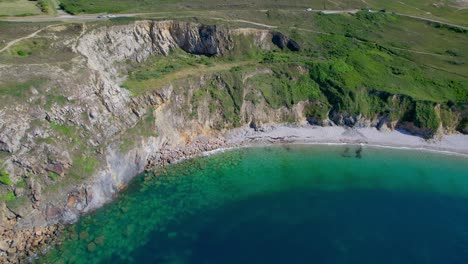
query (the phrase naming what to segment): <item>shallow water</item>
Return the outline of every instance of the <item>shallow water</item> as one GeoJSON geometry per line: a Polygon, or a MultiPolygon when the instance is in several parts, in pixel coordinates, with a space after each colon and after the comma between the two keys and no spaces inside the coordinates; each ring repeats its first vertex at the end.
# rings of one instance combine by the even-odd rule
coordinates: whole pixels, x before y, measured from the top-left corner
{"type": "Polygon", "coordinates": [[[357,263],[468,263],[468,158],[416,151],[383,149],[354,146],[275,146],[235,150],[181,163],[155,175],[143,175],[137,178],[117,200],[83,219],[64,234],[65,242],[38,262],[48,263],[357,263]]]}

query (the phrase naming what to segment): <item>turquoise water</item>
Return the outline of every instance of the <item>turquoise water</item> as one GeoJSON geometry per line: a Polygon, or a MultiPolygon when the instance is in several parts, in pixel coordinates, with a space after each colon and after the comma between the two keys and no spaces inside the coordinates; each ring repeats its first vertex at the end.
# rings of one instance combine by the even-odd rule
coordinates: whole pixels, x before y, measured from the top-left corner
{"type": "Polygon", "coordinates": [[[468,158],[416,151],[383,149],[354,146],[276,146],[272,147],[241,149],[184,162],[153,175],[148,174],[138,177],[116,201],[85,217],[64,233],[64,242],[38,261],[45,263],[445,263],[468,263],[468,158]]]}

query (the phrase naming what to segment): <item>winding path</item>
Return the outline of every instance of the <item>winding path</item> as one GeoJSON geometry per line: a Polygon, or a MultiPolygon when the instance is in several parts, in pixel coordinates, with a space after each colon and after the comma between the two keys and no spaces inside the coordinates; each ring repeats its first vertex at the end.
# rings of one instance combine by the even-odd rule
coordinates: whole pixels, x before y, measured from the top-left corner
{"type": "Polygon", "coordinates": [[[7,43],[6,46],[1,49],[0,48],[0,53],[1,53],[7,50],[12,46],[17,43],[23,40],[24,40],[35,37],[37,34],[43,31],[48,28],[59,25],[63,25],[61,24],[53,24],[40,29],[32,33],[31,34],[21,38],[15,39],[7,43]]]}

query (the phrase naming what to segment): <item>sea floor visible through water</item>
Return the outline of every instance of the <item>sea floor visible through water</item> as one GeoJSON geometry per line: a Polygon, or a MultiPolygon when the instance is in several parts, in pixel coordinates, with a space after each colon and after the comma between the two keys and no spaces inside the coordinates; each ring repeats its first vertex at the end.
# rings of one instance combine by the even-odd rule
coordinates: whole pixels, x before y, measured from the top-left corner
{"type": "Polygon", "coordinates": [[[69,227],[63,235],[63,243],[36,261],[40,263],[445,263],[468,263],[468,157],[417,151],[375,148],[366,146],[349,146],[285,145],[238,149],[185,161],[154,173],[139,175],[115,201],[84,217],[76,224],[69,227]]]}

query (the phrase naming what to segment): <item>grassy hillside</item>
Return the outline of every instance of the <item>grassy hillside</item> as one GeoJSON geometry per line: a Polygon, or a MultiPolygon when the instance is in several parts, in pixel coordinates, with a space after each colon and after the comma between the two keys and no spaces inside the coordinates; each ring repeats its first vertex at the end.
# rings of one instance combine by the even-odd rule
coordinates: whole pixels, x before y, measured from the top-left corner
{"type": "Polygon", "coordinates": [[[400,1],[370,0],[366,1],[358,0],[296,0],[292,1],[280,0],[268,0],[252,1],[242,0],[236,1],[204,0],[136,0],[102,0],[98,1],[80,0],[62,0],[61,5],[63,9],[72,14],[89,13],[109,13],[150,12],[196,10],[201,11],[206,10],[208,5],[211,11],[216,10],[251,10],[282,9],[303,10],[310,8],[317,10],[334,10],[365,9],[369,8],[377,10],[383,9],[394,12],[440,20],[464,25],[468,25],[466,18],[468,15],[468,7],[455,0],[447,0],[435,2],[424,0],[404,0],[400,1]]]}
{"type": "MultiPolygon", "coordinates": [[[[281,28],[302,45],[303,49],[299,52],[280,50],[269,52],[248,49],[239,44],[230,56],[213,58],[201,57],[176,52],[168,57],[156,57],[133,69],[125,85],[133,94],[137,95],[164,85],[175,80],[193,75],[222,73],[230,78],[241,78],[243,67],[252,70],[256,68],[267,67],[273,70],[273,74],[261,76],[250,80],[237,89],[243,89],[251,84],[260,90],[263,98],[251,98],[251,100],[264,100],[274,108],[288,107],[300,101],[307,101],[311,104],[306,111],[312,120],[324,119],[329,111],[351,116],[361,114],[365,117],[371,119],[377,115],[387,115],[391,121],[410,121],[420,128],[429,129],[428,136],[436,131],[441,123],[446,127],[454,129],[459,121],[464,117],[468,100],[468,62],[464,47],[468,40],[468,33],[462,30],[440,26],[384,13],[361,12],[355,15],[309,15],[303,17],[294,13],[280,11],[272,13],[261,22],[268,23],[275,19],[283,22],[281,28]],[[298,75],[295,65],[309,70],[309,75],[298,75]]],[[[232,108],[225,111],[232,117],[239,109],[232,108]]],[[[208,86],[205,91],[216,99],[217,95],[208,86]]],[[[238,102],[222,102],[222,105],[234,107],[238,102]]]]}

